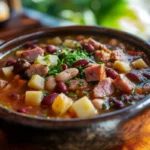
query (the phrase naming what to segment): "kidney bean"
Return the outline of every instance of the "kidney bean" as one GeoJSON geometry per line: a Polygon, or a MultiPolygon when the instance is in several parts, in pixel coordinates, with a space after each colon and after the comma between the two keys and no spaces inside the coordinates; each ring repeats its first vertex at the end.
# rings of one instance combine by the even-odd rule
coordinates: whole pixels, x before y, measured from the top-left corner
{"type": "Polygon", "coordinates": [[[38,45],[34,43],[28,43],[27,42],[26,47],[29,48],[33,49],[37,47],[38,45]]]}
{"type": "Polygon", "coordinates": [[[83,67],[87,66],[89,63],[90,62],[85,59],[80,59],[82,60],[79,60],[73,63],[73,66],[76,67],[80,66],[83,67]]]}
{"type": "Polygon", "coordinates": [[[13,69],[14,73],[19,73],[23,71],[30,66],[30,63],[24,59],[18,59],[16,63],[14,63],[14,71],[13,69]]]}
{"type": "Polygon", "coordinates": [[[111,68],[106,68],[106,73],[107,77],[111,77],[112,79],[116,79],[118,75],[118,73],[114,70],[111,68]]]}
{"type": "Polygon", "coordinates": [[[6,62],[6,66],[11,66],[15,64],[16,62],[16,60],[9,60],[6,62]]]}
{"type": "Polygon", "coordinates": [[[60,81],[58,82],[57,83],[56,88],[56,92],[60,93],[64,93],[68,92],[68,91],[67,87],[65,83],[61,81],[60,81]]]}
{"type": "Polygon", "coordinates": [[[83,48],[84,49],[88,52],[90,53],[94,51],[95,50],[93,46],[91,44],[87,43],[83,43],[81,44],[83,48]]]}
{"type": "Polygon", "coordinates": [[[139,83],[143,80],[140,78],[141,77],[136,74],[131,72],[127,73],[126,75],[131,81],[139,83]]]}
{"type": "Polygon", "coordinates": [[[46,51],[51,54],[55,53],[56,51],[57,53],[57,49],[55,45],[47,45],[46,47],[46,51]]]}
{"type": "Polygon", "coordinates": [[[120,109],[124,108],[124,103],[122,101],[114,99],[115,98],[109,98],[109,103],[112,102],[115,106],[116,107],[120,109]]]}
{"type": "Polygon", "coordinates": [[[147,78],[148,79],[150,79],[150,73],[145,72],[144,74],[143,72],[143,76],[147,78]]]}
{"type": "Polygon", "coordinates": [[[62,69],[64,70],[68,69],[68,68],[67,64],[62,64],[62,69]]]}
{"type": "Polygon", "coordinates": [[[11,99],[16,100],[20,99],[20,95],[15,93],[10,94],[8,95],[11,99]]]}
{"type": "Polygon", "coordinates": [[[44,97],[41,103],[42,106],[51,106],[54,101],[58,95],[58,93],[53,93],[49,95],[44,97]]]}
{"type": "Polygon", "coordinates": [[[26,115],[27,111],[25,108],[21,108],[16,111],[20,113],[25,113],[26,115]]]}

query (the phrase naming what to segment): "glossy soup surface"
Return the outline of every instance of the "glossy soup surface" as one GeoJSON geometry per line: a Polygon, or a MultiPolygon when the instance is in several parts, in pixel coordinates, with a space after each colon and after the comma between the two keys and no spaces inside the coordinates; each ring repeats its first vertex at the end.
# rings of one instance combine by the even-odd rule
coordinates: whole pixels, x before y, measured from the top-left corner
{"type": "Polygon", "coordinates": [[[78,35],[74,36],[56,37],[52,37],[34,42],[28,43],[4,57],[0,61],[0,104],[6,108],[23,114],[48,118],[85,118],[94,116],[124,108],[130,105],[134,105],[150,93],[150,62],[147,55],[136,47],[125,42],[117,39],[105,37],[98,37],[78,35]]]}

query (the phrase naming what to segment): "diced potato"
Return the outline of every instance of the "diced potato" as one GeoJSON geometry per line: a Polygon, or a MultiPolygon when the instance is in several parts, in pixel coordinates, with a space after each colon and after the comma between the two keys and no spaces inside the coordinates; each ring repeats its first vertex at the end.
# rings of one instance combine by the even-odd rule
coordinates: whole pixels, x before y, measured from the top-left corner
{"type": "Polygon", "coordinates": [[[68,39],[66,39],[63,43],[63,45],[68,47],[73,48],[77,47],[77,43],[78,44],[76,41],[68,39]]]}
{"type": "Polygon", "coordinates": [[[114,68],[122,72],[129,72],[131,69],[130,64],[127,62],[119,61],[115,61],[113,65],[114,68]]]}
{"type": "Polygon", "coordinates": [[[10,67],[3,67],[2,70],[5,76],[8,77],[12,76],[13,74],[13,68],[15,67],[12,66],[8,66],[10,67]]]}
{"type": "Polygon", "coordinates": [[[52,105],[52,109],[56,114],[63,115],[66,111],[67,113],[67,111],[72,104],[72,102],[73,102],[71,98],[67,97],[65,94],[61,93],[62,94],[59,94],[55,100],[52,105]]]}
{"type": "Polygon", "coordinates": [[[43,56],[39,56],[35,59],[34,63],[36,64],[40,64],[47,65],[49,64],[45,61],[43,56]]]}
{"type": "Polygon", "coordinates": [[[49,44],[59,45],[62,44],[62,39],[61,41],[60,37],[55,37],[51,39],[48,39],[47,42],[49,44]]]}
{"type": "Polygon", "coordinates": [[[50,62],[51,65],[57,65],[58,61],[58,59],[59,59],[57,55],[47,55],[46,57],[46,61],[50,62]]]}
{"type": "Polygon", "coordinates": [[[72,107],[76,113],[78,117],[83,118],[85,118],[93,116],[97,114],[97,111],[92,103],[88,98],[89,97],[85,96],[76,101],[72,104],[72,107]]]}
{"type": "Polygon", "coordinates": [[[43,92],[41,91],[27,91],[25,94],[25,103],[30,106],[40,106],[41,102],[43,98],[43,92]]]}
{"type": "Polygon", "coordinates": [[[33,75],[31,79],[29,81],[28,85],[31,89],[32,88],[36,90],[40,90],[44,89],[45,79],[38,75],[33,75]]]}
{"type": "Polygon", "coordinates": [[[141,58],[139,59],[138,59],[132,62],[132,64],[133,68],[137,69],[148,68],[148,66],[142,58],[141,58]]]}
{"type": "Polygon", "coordinates": [[[21,50],[17,51],[16,50],[16,55],[17,57],[21,57],[21,54],[24,52],[21,50]]]}

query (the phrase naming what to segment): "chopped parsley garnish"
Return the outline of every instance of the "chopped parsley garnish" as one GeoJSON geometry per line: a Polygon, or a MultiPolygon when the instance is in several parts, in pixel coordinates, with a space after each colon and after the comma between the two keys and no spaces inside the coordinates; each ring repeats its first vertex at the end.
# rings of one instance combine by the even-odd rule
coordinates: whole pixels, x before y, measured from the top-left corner
{"type": "Polygon", "coordinates": [[[65,83],[66,85],[70,85],[72,83],[70,81],[66,81],[65,83]]]}
{"type": "Polygon", "coordinates": [[[42,117],[47,117],[49,115],[47,114],[42,114],[42,117]]]}
{"type": "Polygon", "coordinates": [[[48,94],[48,92],[47,91],[43,91],[43,96],[47,96],[48,94]]]}
{"type": "Polygon", "coordinates": [[[121,101],[124,101],[125,99],[124,95],[121,96],[121,101]]]}
{"type": "MultiPolygon", "coordinates": [[[[86,59],[90,61],[91,62],[95,61],[90,57],[89,57],[87,52],[84,50],[79,49],[79,48],[74,50],[74,51],[69,50],[65,48],[65,49],[62,50],[64,51],[58,51],[57,54],[58,58],[59,56],[58,64],[55,66],[51,66],[49,70],[48,75],[54,75],[62,71],[62,64],[66,63],[65,64],[69,67],[72,67],[72,64],[77,61],[81,59],[86,59]]],[[[84,77],[83,68],[79,68],[81,69],[78,68],[82,77],[83,75],[84,77]]]]}
{"type": "Polygon", "coordinates": [[[110,107],[114,107],[116,105],[112,102],[108,103],[110,104],[110,107]]]}
{"type": "Polygon", "coordinates": [[[85,78],[85,74],[84,69],[82,66],[78,66],[77,69],[79,70],[79,74],[80,78],[85,78]]]}
{"type": "Polygon", "coordinates": [[[97,64],[102,65],[104,63],[102,62],[97,62],[97,64]]]}
{"type": "Polygon", "coordinates": [[[82,87],[84,84],[81,80],[78,84],[79,87],[82,87]]]}
{"type": "Polygon", "coordinates": [[[134,91],[132,93],[132,97],[136,96],[137,93],[134,91]]]}
{"type": "Polygon", "coordinates": [[[102,104],[102,109],[105,110],[107,110],[107,107],[105,103],[102,104]]]}

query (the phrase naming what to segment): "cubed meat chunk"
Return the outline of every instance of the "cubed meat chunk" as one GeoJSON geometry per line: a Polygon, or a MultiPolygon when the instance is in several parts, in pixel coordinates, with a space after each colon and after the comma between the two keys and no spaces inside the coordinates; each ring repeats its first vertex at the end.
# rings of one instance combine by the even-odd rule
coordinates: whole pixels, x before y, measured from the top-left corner
{"type": "Polygon", "coordinates": [[[135,87],[134,83],[131,82],[125,75],[121,74],[117,76],[117,77],[113,82],[113,83],[117,89],[125,93],[129,93],[130,94],[135,87]]]}
{"type": "Polygon", "coordinates": [[[8,83],[9,82],[1,79],[0,80],[0,89],[5,87],[8,83]]]}
{"type": "Polygon", "coordinates": [[[104,50],[104,51],[109,53],[110,51],[111,50],[107,49],[107,47],[103,44],[94,40],[95,39],[90,38],[83,41],[86,43],[91,44],[94,48],[96,50],[100,50],[98,49],[104,50]]]}
{"type": "Polygon", "coordinates": [[[128,62],[128,60],[124,52],[122,51],[124,50],[115,50],[113,51],[112,51],[111,55],[111,59],[114,61],[121,61],[128,62]]]}
{"type": "Polygon", "coordinates": [[[42,48],[38,47],[35,48],[30,50],[26,50],[22,52],[21,57],[32,63],[33,61],[34,63],[34,61],[38,56],[39,55],[43,56],[44,54],[44,50],[42,48]]]}
{"type": "Polygon", "coordinates": [[[144,92],[149,93],[150,93],[150,83],[145,83],[147,84],[144,84],[143,88],[144,92]]]}
{"type": "Polygon", "coordinates": [[[114,92],[114,88],[113,81],[111,78],[107,78],[103,80],[98,83],[93,90],[93,96],[96,98],[100,98],[110,95],[114,92]]]}
{"type": "Polygon", "coordinates": [[[103,51],[97,50],[94,54],[94,59],[95,57],[96,62],[101,62],[99,61],[104,62],[108,62],[110,59],[110,54],[103,51]]]}
{"type": "Polygon", "coordinates": [[[31,65],[25,72],[25,75],[30,78],[31,77],[36,74],[41,76],[45,76],[48,72],[49,70],[48,66],[40,64],[35,64],[31,65]]]}
{"type": "Polygon", "coordinates": [[[85,81],[87,80],[81,79],[77,80],[70,80],[68,83],[68,88],[70,91],[83,90],[87,88],[88,87],[88,83],[85,81]]]}
{"type": "Polygon", "coordinates": [[[86,40],[88,41],[88,43],[92,45],[95,49],[99,49],[100,47],[100,43],[91,38],[90,38],[86,40]]]}
{"type": "Polygon", "coordinates": [[[105,65],[103,64],[99,65],[93,65],[85,69],[85,75],[86,79],[88,82],[95,81],[100,81],[106,78],[105,65]]]}

